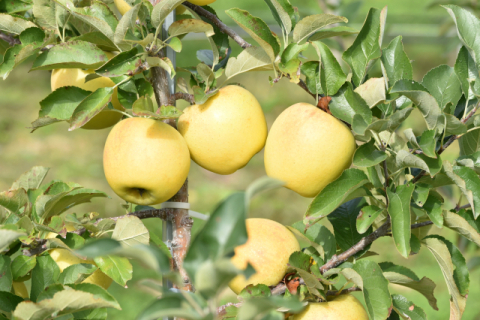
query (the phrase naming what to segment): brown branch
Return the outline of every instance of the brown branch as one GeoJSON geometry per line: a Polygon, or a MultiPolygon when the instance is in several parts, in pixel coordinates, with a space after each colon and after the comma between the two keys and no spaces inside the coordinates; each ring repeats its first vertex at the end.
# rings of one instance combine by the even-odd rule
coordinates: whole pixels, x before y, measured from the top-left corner
{"type": "Polygon", "coordinates": [[[186,101],[193,105],[195,104],[195,100],[193,95],[186,93],[185,93],[178,92],[170,96],[170,105],[174,105],[176,100],[180,100],[181,99],[186,101]]]}
{"type": "Polygon", "coordinates": [[[18,39],[13,37],[13,36],[0,31],[0,39],[1,39],[5,41],[11,46],[19,44],[21,44],[21,41],[18,39]]]}
{"type": "Polygon", "coordinates": [[[414,229],[430,225],[434,224],[433,223],[432,221],[426,221],[424,222],[423,222],[411,225],[411,229],[414,229]]]}
{"type": "Polygon", "coordinates": [[[362,289],[358,287],[352,287],[339,291],[332,291],[330,290],[326,292],[326,296],[328,297],[331,296],[336,296],[345,294],[349,294],[349,293],[358,291],[362,291],[362,289]]]}
{"type": "Polygon", "coordinates": [[[220,29],[222,33],[226,34],[234,40],[238,44],[244,49],[253,46],[241,37],[232,29],[225,24],[214,14],[205,9],[200,6],[198,6],[186,1],[182,4],[189,8],[199,15],[208,19],[216,26],[220,29]]]}

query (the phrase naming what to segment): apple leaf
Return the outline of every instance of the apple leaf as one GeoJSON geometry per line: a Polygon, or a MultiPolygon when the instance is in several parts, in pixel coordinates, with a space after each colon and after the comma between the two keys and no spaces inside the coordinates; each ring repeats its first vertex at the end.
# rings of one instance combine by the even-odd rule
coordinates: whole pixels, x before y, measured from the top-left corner
{"type": "Polygon", "coordinates": [[[8,291],[12,288],[13,276],[12,277],[11,261],[10,257],[5,255],[0,255],[0,274],[2,275],[0,278],[0,291],[8,291]]]}
{"type": "Polygon", "coordinates": [[[122,52],[117,55],[97,69],[96,70],[96,74],[107,77],[116,77],[124,75],[128,75],[130,76],[134,74],[137,68],[141,66],[143,62],[142,57],[137,46],[128,51],[122,52]]]}
{"type": "Polygon", "coordinates": [[[13,213],[18,213],[23,207],[27,207],[29,205],[29,201],[28,196],[26,191],[23,188],[21,189],[6,191],[0,193],[0,207],[3,207],[13,213]]]}
{"type": "Polygon", "coordinates": [[[26,29],[33,27],[37,27],[34,23],[22,17],[17,15],[13,16],[5,13],[0,13],[0,30],[5,31],[9,33],[15,34],[19,34],[25,30],[26,29]]]}
{"type": "Polygon", "coordinates": [[[155,320],[165,318],[171,318],[176,317],[186,319],[201,319],[201,316],[195,308],[188,302],[193,300],[194,301],[200,303],[200,298],[192,293],[188,292],[181,293],[177,292],[165,291],[160,298],[157,299],[142,311],[137,318],[137,320],[155,320]],[[189,300],[185,296],[183,295],[187,295],[189,300]]]}
{"type": "MultiPolygon", "coordinates": [[[[0,291],[0,311],[2,312],[9,313],[14,311],[18,304],[25,300],[24,299],[9,292],[0,291]]],[[[1,318],[1,313],[0,315],[0,320],[7,320],[7,318],[1,318]]]]}
{"type": "Polygon", "coordinates": [[[345,82],[347,78],[337,60],[328,47],[323,42],[317,41],[312,43],[317,52],[321,62],[320,76],[322,88],[322,90],[326,95],[331,96],[337,93],[342,86],[345,82]]]}
{"type": "Polygon", "coordinates": [[[84,125],[103,110],[111,100],[114,92],[114,89],[110,87],[103,88],[98,89],[83,100],[75,109],[70,120],[70,126],[68,130],[72,131],[81,127],[84,125]]]}
{"type": "Polygon", "coordinates": [[[291,5],[289,0],[264,0],[269,7],[274,18],[277,22],[284,30],[287,35],[291,32],[296,23],[295,8],[291,5]]]}
{"type": "Polygon", "coordinates": [[[386,99],[385,81],[384,78],[371,78],[354,90],[357,93],[362,97],[370,108],[372,108],[380,103],[383,103],[386,99]]]}
{"type": "Polygon", "coordinates": [[[75,253],[80,256],[83,256],[89,258],[93,258],[97,257],[116,253],[122,248],[121,244],[117,241],[112,239],[102,238],[104,239],[99,239],[91,241],[87,243],[81,248],[76,250],[75,253]]]}
{"type": "Polygon", "coordinates": [[[36,263],[36,257],[34,256],[29,257],[22,255],[18,255],[12,262],[11,267],[13,279],[15,281],[22,277],[26,275],[35,267],[36,263]]]}
{"type": "Polygon", "coordinates": [[[119,22],[117,27],[116,27],[113,39],[114,43],[123,47],[123,41],[129,29],[134,31],[138,13],[142,4],[138,4],[134,6],[128,11],[124,14],[119,22]]]}
{"type": "MultiPolygon", "coordinates": [[[[455,231],[480,247],[480,234],[478,228],[474,222],[473,215],[470,217],[466,216],[471,221],[467,221],[465,218],[458,214],[450,211],[444,211],[444,222],[445,226],[455,231]]],[[[464,215],[467,215],[465,211],[464,215]]]]}
{"type": "Polygon", "coordinates": [[[26,236],[27,235],[23,232],[13,230],[5,229],[0,229],[0,252],[2,252],[6,249],[7,249],[9,245],[22,236],[26,236]]]}
{"type": "Polygon", "coordinates": [[[22,188],[26,190],[35,189],[39,188],[49,170],[50,169],[45,167],[39,166],[34,166],[28,171],[22,174],[12,185],[10,189],[14,190],[22,188]]]}
{"type": "Polygon", "coordinates": [[[411,218],[410,203],[415,186],[413,183],[409,185],[399,185],[395,191],[395,192],[387,188],[387,194],[389,201],[388,208],[388,212],[391,217],[393,239],[398,250],[406,259],[410,253],[410,243],[411,231],[410,227],[411,223],[411,218]]]}
{"type": "Polygon", "coordinates": [[[408,319],[417,320],[426,320],[427,318],[426,314],[422,309],[406,299],[405,297],[398,294],[393,294],[392,296],[393,308],[397,313],[403,317],[408,317],[408,319]]]}
{"type": "Polygon", "coordinates": [[[279,41],[277,36],[272,33],[268,26],[264,21],[259,18],[253,16],[246,11],[237,8],[233,8],[225,11],[227,15],[231,18],[246,32],[264,49],[270,59],[270,63],[273,63],[280,51],[280,46],[279,41]]]}
{"type": "Polygon", "coordinates": [[[159,2],[153,7],[153,11],[151,13],[151,21],[154,27],[159,28],[161,28],[162,24],[168,15],[176,8],[181,5],[184,1],[185,0],[164,0],[160,2],[159,2]]]}
{"type": "Polygon", "coordinates": [[[447,287],[451,297],[450,302],[450,320],[460,320],[465,309],[466,305],[466,297],[461,293],[466,291],[469,283],[468,270],[463,257],[456,247],[447,240],[439,236],[429,235],[422,242],[430,251],[437,261],[441,269],[447,285],[447,287]]]}
{"type": "Polygon", "coordinates": [[[134,216],[125,216],[124,218],[118,219],[112,234],[112,239],[119,241],[122,245],[131,247],[139,244],[143,244],[148,245],[150,240],[149,234],[148,230],[143,223],[138,217],[134,216]]]}
{"type": "Polygon", "coordinates": [[[480,151],[480,128],[471,131],[467,133],[460,137],[459,142],[460,149],[461,153],[461,155],[470,155],[477,152],[478,151],[480,151]]]}
{"type": "Polygon", "coordinates": [[[98,269],[95,265],[86,263],[80,263],[69,266],[62,271],[64,272],[61,273],[58,281],[62,284],[69,284],[80,283],[88,277],[94,272],[98,269]]]}
{"type": "Polygon", "coordinates": [[[61,87],[57,89],[48,95],[44,100],[40,101],[41,108],[39,112],[39,117],[42,118],[47,117],[52,119],[61,120],[69,120],[72,116],[75,110],[80,103],[92,93],[74,86],[70,87],[61,87]]]}
{"type": "Polygon", "coordinates": [[[379,59],[381,55],[380,41],[381,31],[380,23],[381,25],[381,10],[371,8],[360,32],[350,48],[345,51],[343,55],[343,60],[346,61],[352,70],[352,82],[358,87],[363,81],[366,75],[368,66],[371,60],[379,59]]]}
{"type": "Polygon", "coordinates": [[[371,320],[382,320],[387,318],[392,302],[388,287],[388,282],[385,278],[379,265],[373,261],[367,260],[358,260],[353,266],[353,270],[357,272],[362,278],[362,286],[360,286],[363,292],[368,313],[371,320]]]}
{"type": "Polygon", "coordinates": [[[126,286],[126,282],[132,279],[133,268],[130,262],[127,258],[123,257],[119,257],[114,255],[107,255],[94,258],[94,260],[99,269],[109,277],[113,279],[117,283],[122,286],[126,286]]]}
{"type": "Polygon", "coordinates": [[[298,313],[304,308],[304,304],[300,301],[295,298],[287,299],[283,297],[279,296],[273,296],[269,297],[259,297],[254,299],[250,299],[244,302],[238,313],[237,320],[246,320],[255,319],[259,315],[263,315],[262,320],[278,320],[283,319],[280,317],[284,317],[284,314],[276,311],[280,308],[286,311],[290,311],[293,313],[298,313]]]}
{"type": "Polygon", "coordinates": [[[303,220],[308,224],[309,221],[323,218],[335,210],[348,196],[359,188],[368,183],[368,178],[365,173],[358,169],[346,169],[339,178],[328,185],[325,188],[319,195],[317,195],[309,206],[303,220]]]}
{"type": "Polygon", "coordinates": [[[306,83],[308,90],[314,94],[323,94],[321,83],[320,74],[320,63],[317,61],[309,61],[302,64],[300,68],[302,74],[306,76],[306,83]]]}
{"type": "Polygon", "coordinates": [[[413,69],[410,60],[406,54],[403,45],[402,40],[402,36],[398,36],[390,42],[390,44],[383,51],[381,59],[383,73],[388,82],[388,86],[391,87],[398,81],[402,79],[413,79],[413,69]]]}
{"type": "Polygon", "coordinates": [[[444,161],[445,172],[450,179],[459,187],[462,192],[466,197],[472,208],[474,214],[475,220],[480,214],[480,179],[474,170],[467,167],[461,167],[457,166],[453,167],[446,161],[444,161]]]}
{"type": "Polygon", "coordinates": [[[245,192],[245,197],[248,205],[253,197],[258,194],[264,191],[267,191],[279,188],[285,185],[285,183],[284,182],[267,176],[264,176],[257,179],[248,186],[245,192]]]}
{"type": "Polygon", "coordinates": [[[356,221],[356,227],[357,231],[359,234],[363,234],[367,231],[378,216],[383,212],[384,212],[384,209],[378,207],[373,205],[369,206],[362,207],[356,221]]]}
{"type": "Polygon", "coordinates": [[[360,33],[357,30],[349,27],[343,26],[338,26],[340,27],[336,27],[320,30],[314,34],[309,38],[309,41],[317,41],[328,38],[338,36],[343,36],[356,34],[360,33]]]}
{"type": "Polygon", "coordinates": [[[36,301],[38,296],[44,289],[58,281],[60,274],[60,270],[56,262],[52,259],[50,255],[38,256],[36,265],[32,271],[32,280],[30,297],[32,301],[36,301]]]}
{"type": "Polygon", "coordinates": [[[352,84],[350,82],[346,82],[339,90],[336,94],[331,97],[332,99],[329,105],[331,111],[333,115],[337,118],[352,124],[354,119],[355,115],[359,114],[367,125],[371,124],[373,119],[372,112],[367,104],[359,94],[353,90],[352,84]]]}
{"type": "Polygon", "coordinates": [[[188,33],[205,33],[206,36],[209,37],[213,36],[215,33],[212,25],[208,23],[201,20],[195,19],[182,19],[172,23],[168,30],[170,37],[176,37],[188,33]]]}
{"type": "Polygon", "coordinates": [[[301,221],[294,223],[291,227],[287,226],[293,233],[306,241],[313,247],[314,247],[324,260],[324,261],[328,261],[336,252],[336,241],[334,236],[329,229],[324,226],[319,224],[315,224],[308,228],[306,228],[305,224],[301,221]]]}
{"type": "Polygon", "coordinates": [[[454,70],[460,82],[463,94],[471,100],[475,98],[475,93],[480,91],[480,77],[477,65],[466,47],[463,45],[459,52],[454,66],[454,70]]]}
{"type": "Polygon", "coordinates": [[[92,32],[85,33],[79,36],[68,39],[71,41],[83,41],[95,44],[97,47],[104,51],[110,51],[108,52],[117,51],[118,49],[113,41],[105,36],[102,32],[94,31],[92,32]]]}
{"type": "Polygon", "coordinates": [[[318,14],[314,15],[311,15],[304,18],[297,23],[293,31],[293,42],[300,43],[308,38],[309,36],[323,28],[329,25],[344,22],[342,23],[347,23],[349,20],[344,17],[338,16],[330,14],[318,14]]]}
{"type": "Polygon", "coordinates": [[[435,68],[434,68],[427,73],[422,80],[422,84],[437,101],[439,106],[443,111],[448,104],[456,106],[462,95],[461,84],[453,68],[447,65],[441,65],[435,68]]]}
{"type": "Polygon", "coordinates": [[[375,141],[371,139],[371,141],[358,147],[354,154],[353,161],[353,165],[360,167],[369,167],[374,166],[380,163],[388,158],[386,152],[379,150],[375,147],[375,141]]]}

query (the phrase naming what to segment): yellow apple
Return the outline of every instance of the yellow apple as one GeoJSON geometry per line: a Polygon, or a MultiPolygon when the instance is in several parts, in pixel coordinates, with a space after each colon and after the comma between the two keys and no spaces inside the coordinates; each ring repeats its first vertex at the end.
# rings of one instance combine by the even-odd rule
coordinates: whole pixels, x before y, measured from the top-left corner
{"type": "Polygon", "coordinates": [[[189,0],[190,3],[201,6],[207,5],[212,3],[216,1],[217,0],[189,0]]]}
{"type": "MultiPolygon", "coordinates": [[[[61,272],[69,266],[81,263],[91,264],[96,265],[93,260],[82,260],[67,249],[57,248],[49,251],[49,253],[52,258],[57,264],[61,272]]],[[[89,283],[98,285],[107,290],[112,283],[112,279],[105,274],[99,269],[98,269],[89,276],[81,283],[89,283]]]]}
{"type": "Polygon", "coordinates": [[[187,107],[178,122],[178,129],[185,139],[188,145],[192,159],[203,168],[219,174],[230,174],[245,166],[255,154],[259,152],[265,144],[267,133],[266,120],[260,105],[254,96],[244,88],[233,85],[219,89],[219,93],[207,100],[204,104],[187,107]]]}
{"type": "Polygon", "coordinates": [[[23,298],[24,299],[28,299],[29,297],[28,291],[24,282],[21,282],[13,281],[12,287],[13,285],[14,294],[23,298]]]}
{"type": "Polygon", "coordinates": [[[104,170],[107,181],[115,193],[126,201],[141,205],[152,205],[164,202],[172,197],[181,187],[187,178],[190,166],[190,157],[187,145],[180,133],[172,127],[162,122],[151,119],[137,117],[123,120],[114,126],[109,134],[105,144],[103,160],[104,170]]]}
{"type": "Polygon", "coordinates": [[[305,197],[313,197],[320,193],[327,185],[338,178],[344,170],[350,166],[356,147],[355,140],[349,128],[340,121],[315,106],[305,103],[298,103],[284,110],[275,121],[269,133],[266,144],[264,158],[267,175],[285,182],[287,187],[305,197]]]}
{"type": "Polygon", "coordinates": [[[287,264],[292,253],[301,249],[295,236],[284,225],[268,219],[252,218],[246,220],[248,240],[245,244],[235,248],[235,254],[231,261],[238,268],[242,270],[246,268],[249,262],[257,272],[247,280],[243,275],[239,275],[232,280],[228,286],[238,295],[248,284],[264,284],[268,286],[276,285],[282,280],[286,273],[288,268],[287,264]]]}
{"type": "Polygon", "coordinates": [[[347,319],[352,320],[369,320],[368,314],[361,303],[352,295],[347,294],[345,295],[341,295],[328,302],[313,303],[309,303],[305,309],[300,313],[293,316],[292,320],[343,320],[347,319]]]}
{"type": "Polygon", "coordinates": [[[131,8],[131,7],[126,1],[122,0],[114,0],[114,3],[116,7],[120,13],[121,15],[125,15],[125,13],[129,11],[131,8]]]}
{"type": "Polygon", "coordinates": [[[176,14],[179,15],[184,14],[187,10],[185,6],[181,5],[177,7],[176,10],[176,14]]]}
{"type": "MultiPolygon", "coordinates": [[[[84,81],[87,75],[94,73],[94,70],[86,70],[75,68],[70,69],[54,69],[51,75],[51,89],[53,91],[61,87],[70,86],[75,86],[88,91],[94,91],[100,88],[109,87],[113,87],[115,84],[109,77],[100,77],[87,82],[84,81]]],[[[113,126],[116,123],[122,118],[122,114],[117,112],[105,109],[98,114],[82,127],[84,129],[102,129],[113,126]]],[[[117,90],[115,89],[111,102],[115,109],[120,110],[124,110],[117,97],[117,90]]],[[[106,56],[110,59],[114,55],[105,51],[106,56]]]]}

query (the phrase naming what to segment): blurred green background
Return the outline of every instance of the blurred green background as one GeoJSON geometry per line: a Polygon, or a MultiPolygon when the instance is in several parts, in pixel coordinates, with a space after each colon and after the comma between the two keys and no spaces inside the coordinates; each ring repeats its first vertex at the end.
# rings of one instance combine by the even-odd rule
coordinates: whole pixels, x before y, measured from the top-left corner
{"type": "MultiPolygon", "coordinates": [[[[39,102],[50,93],[50,73],[45,71],[28,72],[28,63],[12,73],[6,81],[0,81],[0,190],[6,190],[18,176],[33,166],[40,165],[51,168],[48,178],[76,182],[88,187],[106,191],[112,199],[96,200],[75,210],[85,212],[94,211],[106,216],[124,215],[123,201],[111,191],[103,175],[102,162],[103,145],[109,130],[96,131],[80,130],[68,132],[66,124],[50,125],[31,134],[28,128],[38,114],[39,102]]],[[[388,44],[396,36],[403,35],[405,50],[413,63],[415,80],[420,81],[428,70],[441,64],[453,65],[459,47],[459,43],[447,12],[437,5],[430,6],[431,2],[415,0],[291,0],[301,16],[323,12],[322,8],[349,18],[349,25],[359,30],[370,7],[381,8],[388,5],[388,14],[384,45],[388,44]]],[[[243,190],[255,179],[265,174],[262,151],[253,158],[246,167],[231,175],[223,176],[206,171],[193,163],[189,178],[190,187],[189,192],[192,210],[210,213],[218,202],[236,190],[243,190]]],[[[432,310],[426,299],[417,292],[392,285],[391,292],[402,294],[425,310],[430,319],[449,319],[449,295],[439,267],[426,248],[408,260],[399,255],[389,237],[374,242],[371,250],[381,255],[371,258],[377,262],[390,261],[409,267],[415,271],[419,277],[427,276],[437,283],[435,294],[438,300],[439,311],[432,310]]],[[[239,82],[256,96],[264,109],[269,126],[283,109],[297,102],[313,102],[312,98],[295,85],[283,79],[272,87],[267,80],[270,74],[262,72],[235,77],[232,82],[239,82]]],[[[287,225],[301,219],[310,201],[286,189],[265,192],[253,200],[249,216],[273,219],[287,225]]],[[[134,278],[126,288],[113,284],[109,290],[119,301],[124,310],[110,312],[112,319],[132,319],[155,298],[141,290],[138,280],[153,276],[135,264],[134,278]]],[[[233,7],[240,7],[265,20],[276,33],[278,29],[265,2],[258,0],[218,0],[212,6],[226,23],[238,29],[223,11],[233,7]]],[[[209,44],[203,37],[189,36],[184,39],[184,50],[177,58],[178,67],[192,66],[199,63],[192,53],[200,49],[209,49],[209,44]]],[[[480,298],[480,269],[470,275],[471,287],[464,320],[480,319],[476,299],[480,298]]],[[[407,121],[419,134],[424,128],[423,121],[414,113],[407,121]]],[[[333,48],[347,48],[353,38],[342,38],[328,43],[333,48]]],[[[459,193],[445,188],[444,193],[452,207],[459,193]]],[[[145,221],[148,227],[156,232],[161,230],[161,222],[151,219],[145,221]]],[[[458,153],[458,146],[454,145],[442,156],[447,159],[455,158],[458,153]]],[[[435,228],[430,231],[442,234],[452,241],[457,241],[452,232],[435,228]]],[[[228,301],[236,298],[227,289],[222,300],[228,301]]],[[[233,55],[239,54],[239,47],[232,42],[233,55]]],[[[472,256],[473,245],[466,252],[467,259],[472,256]]],[[[306,57],[315,59],[314,52],[305,52],[306,57]]],[[[201,221],[195,221],[194,229],[201,227],[201,221]]],[[[372,71],[380,75],[378,65],[372,71]]],[[[187,103],[179,102],[179,108],[185,107],[187,103]]],[[[239,30],[240,35],[247,36],[239,30]]]]}

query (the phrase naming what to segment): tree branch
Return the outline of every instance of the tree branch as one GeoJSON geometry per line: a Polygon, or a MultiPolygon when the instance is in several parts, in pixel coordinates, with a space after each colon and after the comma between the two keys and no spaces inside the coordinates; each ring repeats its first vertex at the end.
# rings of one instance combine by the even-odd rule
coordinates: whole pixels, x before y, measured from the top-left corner
{"type": "Polygon", "coordinates": [[[178,92],[170,96],[170,105],[174,105],[176,100],[180,100],[180,99],[184,100],[188,102],[192,105],[195,104],[195,100],[193,95],[186,93],[185,93],[178,92]]]}
{"type": "Polygon", "coordinates": [[[205,9],[200,6],[198,6],[186,1],[182,4],[195,12],[199,15],[208,19],[216,26],[222,31],[222,33],[226,34],[234,40],[238,44],[244,49],[253,46],[241,37],[232,29],[225,24],[214,14],[205,9]]]}
{"type": "Polygon", "coordinates": [[[1,39],[9,43],[10,47],[11,46],[18,44],[21,44],[21,41],[19,39],[15,38],[12,36],[1,31],[0,32],[0,39],[1,39]]]}

